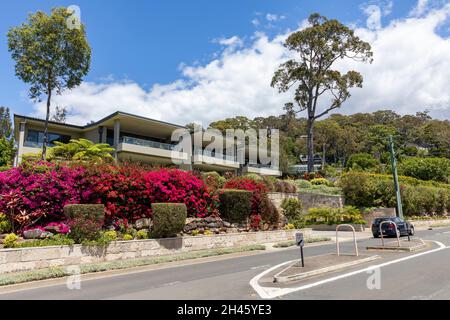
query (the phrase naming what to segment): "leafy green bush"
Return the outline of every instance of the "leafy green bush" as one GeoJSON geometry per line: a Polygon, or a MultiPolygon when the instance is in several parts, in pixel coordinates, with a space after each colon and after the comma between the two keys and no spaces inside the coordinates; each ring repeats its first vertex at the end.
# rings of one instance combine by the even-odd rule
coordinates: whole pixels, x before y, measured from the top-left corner
{"type": "Polygon", "coordinates": [[[309,182],[313,185],[320,185],[331,186],[329,187],[333,186],[333,183],[330,181],[324,178],[315,178],[317,179],[313,179],[309,182]]]}
{"type": "Polygon", "coordinates": [[[0,172],[3,172],[11,169],[11,166],[5,165],[7,166],[0,166],[0,172]]]}
{"type": "MultiPolygon", "coordinates": [[[[394,184],[391,176],[386,175],[370,174],[358,172],[350,172],[341,177],[339,184],[343,191],[347,204],[359,207],[394,207],[396,203],[394,184]]],[[[408,215],[441,214],[445,211],[449,212],[450,200],[450,186],[445,184],[428,181],[423,181],[407,177],[399,177],[404,213],[408,215]]]]}
{"type": "Polygon", "coordinates": [[[72,204],[64,206],[64,213],[67,219],[71,231],[69,236],[77,243],[82,243],[85,241],[94,241],[99,239],[102,235],[100,231],[104,223],[104,206],[101,204],[72,204]]]}
{"type": "Polygon", "coordinates": [[[280,216],[279,212],[277,208],[268,197],[264,197],[261,204],[261,217],[264,222],[267,222],[273,224],[277,224],[279,221],[280,216]]]}
{"type": "Polygon", "coordinates": [[[187,208],[185,204],[175,203],[152,203],[153,220],[153,224],[152,235],[158,238],[171,237],[182,231],[185,225],[186,220],[187,216],[187,208]]]}
{"type": "Polygon", "coordinates": [[[12,230],[12,226],[6,215],[2,213],[0,213],[0,234],[9,232],[12,230]]]}
{"type": "Polygon", "coordinates": [[[399,173],[403,175],[413,177],[417,179],[424,180],[432,180],[440,182],[449,182],[450,172],[450,160],[445,158],[427,158],[409,157],[404,159],[403,159],[399,165],[399,173]]]}
{"type": "Polygon", "coordinates": [[[213,192],[217,190],[222,188],[226,182],[226,179],[219,174],[218,172],[212,171],[210,172],[206,172],[202,173],[202,178],[209,191],[213,192]]]}
{"type": "Polygon", "coordinates": [[[123,235],[123,240],[126,241],[132,240],[134,239],[132,235],[130,234],[127,234],[123,235]]]}
{"type": "Polygon", "coordinates": [[[250,217],[251,211],[251,202],[253,195],[251,191],[243,190],[227,189],[223,189],[219,191],[220,206],[219,208],[220,214],[223,220],[233,223],[241,223],[246,221],[246,219],[250,217]]]}
{"type": "Polygon", "coordinates": [[[283,213],[288,220],[289,223],[293,224],[296,228],[300,228],[304,226],[303,208],[302,202],[297,198],[284,198],[281,204],[281,208],[283,209],[283,213]]]}
{"type": "Polygon", "coordinates": [[[4,239],[4,240],[3,244],[5,248],[13,248],[17,247],[18,243],[17,242],[19,238],[16,234],[12,233],[10,234],[8,234],[4,239]]]}
{"type": "Polygon", "coordinates": [[[354,169],[369,170],[377,168],[380,164],[378,160],[371,155],[366,153],[360,153],[356,154],[352,154],[349,158],[346,165],[347,169],[354,169]]]}
{"type": "Polygon", "coordinates": [[[136,238],[140,240],[147,239],[149,238],[149,232],[146,230],[140,230],[136,232],[136,238]]]}
{"type": "Polygon", "coordinates": [[[109,231],[105,231],[102,236],[106,239],[110,241],[116,241],[118,238],[117,232],[115,230],[111,230],[109,231]]]}
{"type": "Polygon", "coordinates": [[[27,247],[34,247],[53,246],[72,245],[75,243],[73,239],[70,238],[66,235],[58,234],[56,235],[55,235],[50,238],[44,239],[40,239],[19,243],[15,246],[18,247],[24,248],[27,247]]]}
{"type": "Polygon", "coordinates": [[[343,208],[331,208],[327,207],[311,208],[308,211],[308,213],[305,218],[307,223],[312,224],[329,224],[329,225],[346,223],[359,224],[365,224],[366,222],[364,221],[360,210],[352,206],[346,206],[343,208]]]}

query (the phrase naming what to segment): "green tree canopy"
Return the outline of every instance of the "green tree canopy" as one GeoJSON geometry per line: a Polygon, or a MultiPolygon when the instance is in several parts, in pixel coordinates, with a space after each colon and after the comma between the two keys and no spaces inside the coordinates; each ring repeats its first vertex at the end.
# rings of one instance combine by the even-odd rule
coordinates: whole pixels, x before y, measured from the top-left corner
{"type": "Polygon", "coordinates": [[[351,29],[334,19],[330,20],[318,14],[312,14],[308,19],[309,27],[290,35],[285,42],[285,47],[297,55],[297,59],[291,59],[281,65],[274,75],[271,83],[271,87],[276,87],[281,92],[294,91],[293,102],[286,104],[285,108],[289,114],[306,111],[308,123],[308,171],[312,172],[314,151],[313,136],[313,128],[315,120],[327,114],[332,110],[340,107],[350,96],[349,89],[353,87],[362,87],[363,79],[360,73],[352,70],[344,74],[331,68],[335,62],[345,58],[363,62],[372,61],[372,54],[370,45],[357,37],[351,29]],[[319,103],[319,98],[327,96],[331,97],[329,104],[319,103]],[[293,110],[297,106],[298,110],[293,110]]]}
{"type": "Polygon", "coordinates": [[[91,51],[86,38],[85,27],[81,22],[75,26],[70,23],[75,17],[71,11],[63,7],[53,8],[50,15],[40,11],[29,15],[27,21],[19,26],[11,28],[8,33],[8,47],[15,62],[15,72],[17,77],[30,85],[29,94],[30,98],[39,101],[44,94],[47,98],[47,108],[42,155],[45,159],[48,137],[48,123],[50,112],[51,98],[53,93],[59,94],[65,89],[70,89],[79,85],[84,77],[88,72],[90,64],[91,51]]]}

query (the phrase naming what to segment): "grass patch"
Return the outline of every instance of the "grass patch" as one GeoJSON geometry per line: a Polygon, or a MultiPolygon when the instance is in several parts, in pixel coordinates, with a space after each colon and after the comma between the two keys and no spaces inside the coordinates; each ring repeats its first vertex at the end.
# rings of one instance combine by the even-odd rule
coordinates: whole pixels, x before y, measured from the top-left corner
{"type": "MultiPolygon", "coordinates": [[[[245,246],[233,248],[210,249],[174,255],[143,258],[128,260],[122,260],[80,265],[81,274],[123,269],[178,261],[201,258],[243,252],[252,251],[265,250],[265,245],[248,245],[250,246],[245,246]]],[[[62,266],[60,267],[55,267],[28,271],[17,273],[13,273],[0,275],[0,286],[2,286],[47,279],[58,278],[72,275],[67,270],[66,266],[62,266]]]]}
{"type": "MultiPolygon", "coordinates": [[[[276,244],[272,246],[275,248],[285,248],[293,246],[296,246],[296,241],[292,240],[293,241],[288,241],[276,243],[276,244]]],[[[314,237],[312,238],[307,238],[305,239],[305,243],[314,243],[318,242],[331,241],[331,238],[325,237],[314,237]]]]}

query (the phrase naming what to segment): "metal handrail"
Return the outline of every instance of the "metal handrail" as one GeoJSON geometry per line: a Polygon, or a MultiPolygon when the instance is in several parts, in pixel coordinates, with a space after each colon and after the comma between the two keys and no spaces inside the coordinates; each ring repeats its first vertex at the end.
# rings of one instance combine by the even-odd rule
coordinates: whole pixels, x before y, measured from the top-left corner
{"type": "Polygon", "coordinates": [[[352,225],[348,224],[341,224],[336,227],[336,243],[337,255],[340,256],[339,243],[338,233],[340,228],[343,227],[349,227],[352,229],[353,235],[353,239],[355,247],[355,255],[358,256],[359,256],[358,246],[357,244],[356,237],[356,233],[355,229],[352,225]]]}
{"type": "Polygon", "coordinates": [[[396,223],[390,220],[386,220],[381,222],[380,221],[379,230],[382,242],[382,246],[384,246],[384,241],[382,229],[382,225],[387,223],[392,224],[394,224],[396,232],[397,241],[398,243],[398,247],[401,247],[399,236],[400,231],[396,223]]]}

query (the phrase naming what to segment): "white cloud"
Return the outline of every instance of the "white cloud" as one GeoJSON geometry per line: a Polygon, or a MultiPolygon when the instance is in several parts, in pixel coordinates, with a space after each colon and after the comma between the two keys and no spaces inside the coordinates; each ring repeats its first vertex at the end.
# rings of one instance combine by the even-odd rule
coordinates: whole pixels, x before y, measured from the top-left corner
{"type": "Polygon", "coordinates": [[[260,22],[259,20],[255,18],[255,20],[254,18],[251,22],[255,27],[258,26],[259,26],[260,22]]]}
{"type": "Polygon", "coordinates": [[[380,7],[376,5],[370,5],[364,9],[364,12],[367,16],[367,21],[366,23],[368,28],[372,30],[380,29],[381,27],[381,17],[382,15],[380,7]]]}
{"type": "Polygon", "coordinates": [[[427,8],[427,4],[428,5],[430,1],[428,0],[418,0],[418,2],[416,6],[411,10],[410,15],[413,16],[418,17],[422,15],[426,12],[427,8]]]}
{"type": "Polygon", "coordinates": [[[285,18],[285,16],[283,15],[272,14],[268,13],[267,15],[266,13],[266,20],[270,22],[276,22],[274,21],[284,20],[285,18]]]}
{"type": "MultiPolygon", "coordinates": [[[[225,47],[215,59],[204,65],[183,65],[181,69],[182,77],[178,80],[168,84],[156,84],[147,89],[132,81],[104,83],[85,82],[81,86],[53,99],[53,106],[60,105],[67,106],[70,113],[68,122],[83,124],[91,120],[95,120],[119,110],[180,124],[197,121],[201,121],[205,124],[215,120],[242,115],[250,117],[276,115],[281,114],[284,103],[290,101],[290,96],[280,94],[270,86],[271,77],[278,66],[287,59],[288,54],[282,44],[287,34],[281,34],[272,39],[268,38],[264,33],[258,32],[247,45],[235,46],[242,41],[238,36],[220,40],[225,47]]],[[[392,21],[384,27],[376,28],[361,27],[356,29],[356,34],[371,43],[374,53],[374,64],[355,63],[350,61],[340,62],[337,67],[342,70],[353,69],[360,71],[364,77],[364,88],[352,90],[352,96],[339,111],[345,113],[368,112],[384,108],[390,108],[402,114],[431,109],[436,116],[450,117],[450,91],[448,85],[450,78],[450,40],[439,35],[435,31],[438,26],[450,20],[450,3],[419,17],[411,17],[392,21]]],[[[36,105],[34,116],[45,116],[45,107],[42,103],[36,105]]]]}

